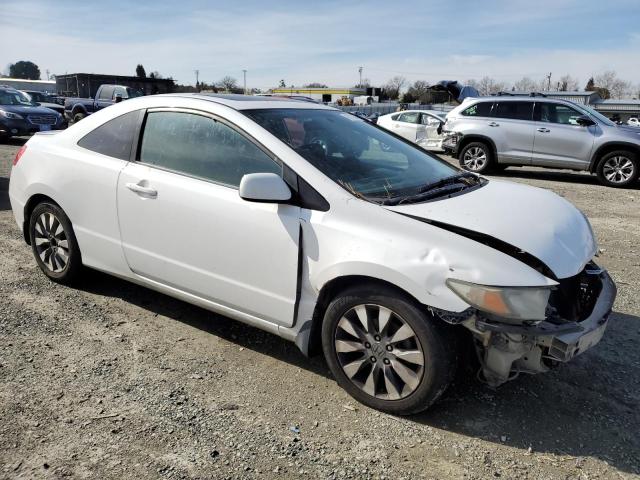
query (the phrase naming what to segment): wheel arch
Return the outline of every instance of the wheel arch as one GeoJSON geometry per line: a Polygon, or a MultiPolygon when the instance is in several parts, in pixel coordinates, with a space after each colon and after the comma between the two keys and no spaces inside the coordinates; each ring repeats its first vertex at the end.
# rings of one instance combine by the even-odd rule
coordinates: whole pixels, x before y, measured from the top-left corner
{"type": "Polygon", "coordinates": [[[301,333],[307,329],[308,337],[305,341],[302,337],[295,342],[298,346],[307,356],[313,356],[322,353],[322,343],[321,336],[322,324],[326,310],[333,298],[342,292],[353,286],[367,285],[380,287],[394,292],[408,298],[421,308],[426,309],[427,307],[423,304],[414,296],[406,290],[388,281],[377,278],[364,275],[344,275],[332,279],[325,283],[320,290],[314,309],[309,328],[301,330],[301,333]]]}
{"type": "Polygon", "coordinates": [[[495,142],[489,137],[484,135],[478,134],[464,134],[458,146],[457,145],[458,159],[463,149],[470,143],[475,142],[481,142],[487,144],[491,150],[494,162],[498,162],[497,148],[495,142]]]}
{"type": "Polygon", "coordinates": [[[24,208],[24,212],[22,229],[25,242],[30,246],[29,225],[31,214],[37,205],[45,201],[50,202],[61,208],[62,208],[56,201],[49,196],[44,194],[39,193],[33,195],[29,198],[25,204],[24,208]]]}
{"type": "Polygon", "coordinates": [[[620,150],[628,150],[636,154],[636,158],[640,158],[640,146],[633,143],[621,141],[613,141],[600,146],[592,155],[589,167],[589,172],[594,173],[601,158],[605,155],[613,151],[620,150]]]}

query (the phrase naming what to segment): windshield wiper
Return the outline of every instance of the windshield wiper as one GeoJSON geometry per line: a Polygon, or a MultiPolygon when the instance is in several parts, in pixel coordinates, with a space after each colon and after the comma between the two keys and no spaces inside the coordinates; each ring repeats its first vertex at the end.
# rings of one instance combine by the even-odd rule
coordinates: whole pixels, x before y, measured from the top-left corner
{"type": "Polygon", "coordinates": [[[389,205],[393,206],[405,203],[412,203],[429,200],[435,198],[456,193],[467,188],[482,184],[483,180],[475,174],[468,172],[464,172],[448,177],[444,178],[434,182],[429,183],[419,188],[417,193],[412,195],[393,197],[380,202],[385,205],[389,205]]]}

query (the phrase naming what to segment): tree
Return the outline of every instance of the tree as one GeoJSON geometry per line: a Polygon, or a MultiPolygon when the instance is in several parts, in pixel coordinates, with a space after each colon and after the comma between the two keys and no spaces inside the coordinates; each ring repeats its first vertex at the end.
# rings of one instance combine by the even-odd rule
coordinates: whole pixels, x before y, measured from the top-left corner
{"type": "Polygon", "coordinates": [[[407,82],[406,78],[399,76],[395,76],[386,83],[383,87],[386,96],[391,99],[398,99],[401,89],[405,86],[407,82]]]}
{"type": "Polygon", "coordinates": [[[327,88],[327,85],[317,82],[313,82],[305,85],[302,86],[305,88],[327,88]]]}
{"type": "Polygon", "coordinates": [[[32,80],[40,80],[40,70],[37,65],[30,61],[19,61],[14,64],[11,64],[9,68],[9,73],[10,77],[15,78],[27,79],[32,80]]]}
{"type": "Polygon", "coordinates": [[[136,76],[141,78],[145,78],[146,76],[146,72],[142,64],[138,64],[136,68],[136,76]]]}
{"type": "Polygon", "coordinates": [[[371,87],[371,83],[369,79],[367,78],[363,78],[361,84],[358,84],[354,85],[354,88],[369,88],[371,87]]]}
{"type": "Polygon", "coordinates": [[[157,79],[161,79],[164,77],[157,71],[153,71],[149,74],[149,78],[157,79]]]}
{"type": "Polygon", "coordinates": [[[593,77],[590,77],[584,89],[586,91],[595,91],[595,82],[593,77]]]}
{"type": "Polygon", "coordinates": [[[630,93],[631,87],[630,82],[618,78],[615,71],[609,70],[611,71],[606,71],[600,74],[595,77],[595,84],[598,88],[606,90],[610,96],[605,98],[615,98],[619,99],[630,93]]]}
{"type": "Polygon", "coordinates": [[[286,88],[286,84],[284,79],[281,79],[278,86],[280,88],[286,88]]]}
{"type": "Polygon", "coordinates": [[[218,81],[216,85],[220,88],[226,91],[231,92],[238,89],[238,86],[237,81],[234,77],[228,76],[226,76],[222,78],[222,79],[218,81]]]}
{"type": "Polygon", "coordinates": [[[423,80],[419,80],[415,81],[413,85],[409,87],[403,98],[403,103],[411,103],[415,102],[424,103],[431,103],[431,92],[429,88],[429,83],[423,80]]]}
{"type": "Polygon", "coordinates": [[[484,96],[494,94],[503,91],[509,90],[509,86],[504,82],[498,81],[490,77],[486,76],[478,81],[474,79],[467,80],[466,84],[473,87],[477,89],[480,94],[484,96]]]}
{"type": "Polygon", "coordinates": [[[579,81],[571,76],[572,75],[567,74],[560,78],[559,87],[559,91],[577,91],[579,88],[579,81]]]}
{"type": "Polygon", "coordinates": [[[515,91],[524,92],[533,92],[537,90],[540,85],[529,77],[523,77],[523,78],[515,82],[514,87],[515,91]]]}

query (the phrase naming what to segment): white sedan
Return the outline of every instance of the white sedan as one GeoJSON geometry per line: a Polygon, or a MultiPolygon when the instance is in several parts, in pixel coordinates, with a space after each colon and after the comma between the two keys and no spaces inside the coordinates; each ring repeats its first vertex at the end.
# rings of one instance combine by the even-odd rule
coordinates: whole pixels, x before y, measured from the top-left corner
{"type": "Polygon", "coordinates": [[[363,404],[399,415],[421,411],[438,399],[452,380],[460,348],[476,349],[481,364],[480,379],[497,386],[521,372],[544,372],[554,363],[565,362],[594,345],[603,335],[616,290],[609,276],[592,262],[597,247],[588,220],[574,206],[549,191],[487,179],[462,171],[360,118],[319,104],[263,97],[176,94],[141,97],[103,109],[65,131],[37,134],[22,147],[14,160],[9,191],[14,216],[40,268],[51,280],[66,284],[78,281],[85,266],[97,269],[231,317],[293,341],[306,354],[321,350],[339,384],[363,404]],[[474,342],[457,342],[457,338],[474,337],[474,342]]]}
{"type": "Polygon", "coordinates": [[[377,124],[410,141],[416,143],[423,148],[430,151],[443,151],[442,145],[443,137],[441,133],[443,125],[446,119],[446,113],[442,112],[418,110],[408,110],[385,115],[378,118],[377,124]]]}

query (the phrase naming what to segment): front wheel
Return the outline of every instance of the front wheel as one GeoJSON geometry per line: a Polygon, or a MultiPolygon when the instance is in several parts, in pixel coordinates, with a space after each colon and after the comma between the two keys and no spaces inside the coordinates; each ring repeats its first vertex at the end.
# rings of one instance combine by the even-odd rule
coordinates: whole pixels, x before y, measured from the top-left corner
{"type": "Polygon", "coordinates": [[[494,168],[494,161],[491,149],[489,147],[486,143],[480,142],[472,142],[462,148],[458,157],[460,166],[465,169],[477,173],[486,173],[490,171],[494,168]]]}
{"type": "Polygon", "coordinates": [[[615,151],[604,155],[598,163],[596,170],[597,176],[600,182],[607,186],[624,188],[633,183],[638,177],[640,169],[637,156],[633,152],[627,151],[615,151]]]}
{"type": "Polygon", "coordinates": [[[393,289],[377,286],[354,288],[343,293],[332,301],[325,314],[322,331],[323,350],[328,364],[339,385],[360,402],[373,408],[397,415],[409,415],[426,409],[438,399],[452,380],[455,370],[456,350],[451,340],[451,336],[437,320],[429,316],[409,298],[393,289]]]}
{"type": "Polygon", "coordinates": [[[70,221],[62,209],[54,203],[44,202],[37,205],[31,213],[29,227],[30,241],[35,259],[43,273],[52,280],[64,284],[71,284],[76,280],[82,268],[82,264],[79,247],[70,221]]]}
{"type": "Polygon", "coordinates": [[[84,114],[85,113],[79,112],[73,115],[73,124],[80,122],[81,120],[85,118],[86,115],[84,114]]]}

